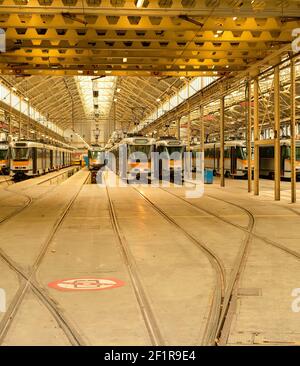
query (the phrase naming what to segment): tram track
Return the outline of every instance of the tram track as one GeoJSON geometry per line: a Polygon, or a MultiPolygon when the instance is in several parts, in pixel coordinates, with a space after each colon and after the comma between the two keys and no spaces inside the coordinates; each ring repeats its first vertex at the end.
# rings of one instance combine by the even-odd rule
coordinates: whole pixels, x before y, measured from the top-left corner
{"type": "MultiPolygon", "coordinates": [[[[37,281],[35,277],[38,270],[56,234],[81,191],[83,187],[89,178],[89,174],[86,179],[68,203],[59,217],[54,224],[48,236],[43,244],[42,248],[34,262],[29,273],[27,273],[16,263],[0,248],[0,257],[18,277],[21,281],[19,285],[19,288],[12,301],[8,309],[0,323],[0,344],[2,344],[13,321],[22,303],[25,296],[28,292],[30,288],[49,311],[65,334],[71,345],[84,345],[85,343],[81,336],[70,322],[66,318],[55,302],[49,297],[41,285],[37,281]]],[[[6,221],[19,213],[29,206],[33,201],[30,196],[31,200],[27,201],[25,205],[13,215],[5,218],[6,221]]]]}
{"type": "Polygon", "coordinates": [[[222,311],[219,322],[217,334],[216,335],[217,339],[221,338],[223,329],[229,308],[231,299],[236,285],[242,273],[242,268],[245,266],[248,249],[252,239],[255,238],[260,240],[267,244],[272,246],[300,260],[300,253],[290,249],[279,243],[254,232],[255,224],[255,218],[251,211],[240,205],[214,196],[205,194],[205,197],[231,205],[245,212],[249,218],[249,221],[247,227],[234,223],[215,213],[202,207],[196,205],[186,199],[171,192],[163,188],[159,188],[167,193],[183,201],[199,211],[203,211],[212,216],[242,231],[246,233],[247,237],[246,237],[233,269],[232,275],[228,285],[222,306],[222,311]]]}
{"type": "Polygon", "coordinates": [[[161,333],[155,316],[147,296],[144,290],[142,282],[140,278],[136,264],[132,254],[130,250],[126,239],[121,230],[113,203],[107,185],[106,186],[106,190],[108,201],[109,211],[112,224],[119,246],[123,260],[126,266],[133,288],[148,334],[152,345],[155,346],[161,346],[165,345],[165,341],[161,333]]]}
{"type": "MultiPolygon", "coordinates": [[[[23,192],[31,188],[32,186],[24,188],[20,191],[22,192],[15,191],[11,191],[8,187],[4,188],[5,191],[11,194],[15,194],[19,196],[25,197],[27,199],[24,205],[18,208],[5,217],[0,219],[0,225],[6,221],[19,214],[20,213],[28,207],[35,201],[40,198],[40,197],[50,193],[58,187],[55,186],[51,189],[45,193],[43,193],[34,199],[30,196],[23,192]]],[[[55,179],[67,173],[68,172],[61,172],[61,173],[51,178],[47,178],[36,184],[36,185],[40,185],[52,179],[55,179]]],[[[13,183],[16,184],[18,183],[13,183]]]]}
{"type": "Polygon", "coordinates": [[[208,316],[209,320],[206,327],[204,334],[202,338],[202,345],[214,345],[220,317],[222,312],[222,308],[223,300],[225,295],[226,281],[226,274],[225,269],[221,260],[206,244],[196,238],[192,235],[169,215],[135,187],[130,187],[135,191],[156,211],[167,221],[178,230],[182,233],[199,249],[204,253],[210,262],[215,272],[216,278],[216,283],[213,297],[210,309],[208,316]]]}

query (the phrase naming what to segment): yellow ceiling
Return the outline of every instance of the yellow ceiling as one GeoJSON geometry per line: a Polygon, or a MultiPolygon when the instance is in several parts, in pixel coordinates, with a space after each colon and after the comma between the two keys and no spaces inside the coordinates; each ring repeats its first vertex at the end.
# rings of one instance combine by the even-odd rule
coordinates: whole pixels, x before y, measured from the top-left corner
{"type": "Polygon", "coordinates": [[[262,59],[275,50],[292,41],[292,29],[300,27],[300,10],[299,1],[223,0],[145,0],[143,8],[137,8],[135,0],[0,0],[0,27],[6,31],[7,47],[6,52],[0,54],[0,69],[3,74],[72,75],[104,75],[159,76],[163,75],[178,76],[221,75],[229,71],[245,70],[249,65],[262,59]]]}

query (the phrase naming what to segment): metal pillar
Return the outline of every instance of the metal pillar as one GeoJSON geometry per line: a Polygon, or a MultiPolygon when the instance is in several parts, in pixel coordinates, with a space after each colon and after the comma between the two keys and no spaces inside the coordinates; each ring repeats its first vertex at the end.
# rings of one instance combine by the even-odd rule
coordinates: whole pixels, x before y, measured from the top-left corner
{"type": "Polygon", "coordinates": [[[254,120],[254,193],[255,195],[259,195],[259,98],[258,100],[259,86],[258,77],[255,77],[254,82],[254,106],[253,110],[254,120]]]}
{"type": "Polygon", "coordinates": [[[220,101],[220,183],[221,187],[225,187],[224,167],[224,145],[225,141],[224,137],[225,117],[225,97],[223,96],[220,101]]]}
{"type": "Polygon", "coordinates": [[[281,163],[280,140],[280,69],[277,65],[274,70],[274,168],[275,174],[274,178],[275,182],[275,200],[280,201],[280,186],[281,170],[281,166],[280,161],[281,163]]]}
{"type": "Polygon", "coordinates": [[[191,139],[191,123],[190,110],[190,106],[188,106],[188,116],[187,133],[187,151],[190,151],[191,139]]]}
{"type": "Polygon", "coordinates": [[[200,105],[199,110],[200,129],[200,159],[201,157],[200,169],[203,181],[204,183],[204,179],[205,161],[205,132],[204,117],[203,119],[204,113],[204,107],[200,105]]]}
{"type": "Polygon", "coordinates": [[[187,135],[187,141],[188,139],[187,146],[187,151],[190,151],[191,137],[191,124],[190,109],[190,105],[189,101],[190,95],[190,82],[188,79],[188,82],[186,84],[187,89],[188,105],[188,118],[187,135]]]}
{"type": "Polygon", "coordinates": [[[251,193],[252,191],[252,149],[251,144],[252,124],[252,105],[251,107],[252,99],[252,93],[251,78],[248,82],[248,93],[247,98],[248,96],[247,111],[247,151],[248,171],[248,192],[251,193]]]}
{"type": "Polygon", "coordinates": [[[290,133],[291,133],[291,202],[295,204],[297,199],[296,194],[296,104],[295,100],[296,94],[296,83],[295,66],[295,62],[292,58],[290,68],[290,75],[291,88],[290,90],[291,108],[290,133]]]}
{"type": "Polygon", "coordinates": [[[21,138],[22,130],[21,115],[21,100],[22,100],[20,97],[19,115],[19,128],[18,137],[20,141],[21,138]]]}
{"type": "Polygon", "coordinates": [[[180,118],[178,118],[177,121],[177,139],[180,140],[180,118]]]}
{"type": "Polygon", "coordinates": [[[199,108],[200,130],[200,150],[202,154],[203,152],[203,157],[204,159],[204,154],[205,148],[204,150],[205,138],[205,129],[203,115],[204,113],[203,108],[201,105],[199,108]]]}

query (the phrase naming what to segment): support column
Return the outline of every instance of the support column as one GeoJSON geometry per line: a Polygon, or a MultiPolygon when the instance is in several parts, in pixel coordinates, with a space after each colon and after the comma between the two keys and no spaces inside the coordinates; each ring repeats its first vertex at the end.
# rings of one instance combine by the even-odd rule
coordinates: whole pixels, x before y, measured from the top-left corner
{"type": "Polygon", "coordinates": [[[204,117],[203,119],[204,113],[204,107],[202,106],[199,107],[199,111],[200,129],[200,150],[201,156],[200,169],[203,181],[204,183],[204,178],[205,160],[205,132],[204,117]]]}
{"type": "Polygon", "coordinates": [[[187,151],[190,151],[191,137],[191,124],[190,109],[190,105],[189,101],[190,95],[190,82],[188,79],[188,82],[186,84],[187,88],[188,106],[188,117],[187,134],[187,141],[188,139],[187,146],[187,151]]]}
{"type": "Polygon", "coordinates": [[[221,187],[225,187],[224,167],[224,145],[225,141],[224,137],[225,117],[225,97],[223,96],[220,101],[220,183],[221,187]]]}
{"type": "Polygon", "coordinates": [[[180,140],[180,119],[181,121],[180,116],[177,120],[177,139],[180,140]]]}
{"type": "Polygon", "coordinates": [[[259,98],[258,100],[259,86],[258,77],[256,76],[254,80],[254,108],[253,112],[254,116],[254,193],[255,195],[259,195],[259,144],[258,146],[259,140],[259,98]]]}
{"type": "Polygon", "coordinates": [[[205,129],[203,116],[204,112],[203,110],[203,106],[200,106],[199,109],[200,128],[200,150],[202,154],[203,152],[203,158],[204,158],[205,136],[205,129]]]}
{"type": "Polygon", "coordinates": [[[249,79],[248,84],[248,93],[247,98],[248,96],[248,101],[247,106],[248,104],[247,115],[247,151],[248,171],[248,192],[251,193],[252,191],[252,149],[251,145],[252,125],[252,105],[251,107],[252,99],[252,90],[251,79],[249,79]]]}
{"type": "Polygon", "coordinates": [[[188,104],[188,115],[187,132],[187,151],[190,151],[191,139],[191,122],[190,111],[190,107],[188,104]]]}
{"type": "Polygon", "coordinates": [[[291,202],[295,204],[297,199],[296,194],[296,104],[295,100],[296,94],[296,83],[295,66],[295,62],[292,58],[290,68],[291,66],[290,72],[291,78],[290,76],[291,88],[290,90],[291,108],[290,133],[291,133],[291,202]]]}
{"type": "Polygon", "coordinates": [[[279,66],[276,66],[274,70],[274,163],[275,177],[274,175],[275,183],[275,200],[278,201],[280,200],[280,194],[281,162],[280,139],[280,71],[279,66]]]}
{"type": "Polygon", "coordinates": [[[20,141],[21,138],[22,129],[21,116],[21,102],[22,100],[20,96],[20,100],[19,113],[19,128],[18,137],[20,141]]]}

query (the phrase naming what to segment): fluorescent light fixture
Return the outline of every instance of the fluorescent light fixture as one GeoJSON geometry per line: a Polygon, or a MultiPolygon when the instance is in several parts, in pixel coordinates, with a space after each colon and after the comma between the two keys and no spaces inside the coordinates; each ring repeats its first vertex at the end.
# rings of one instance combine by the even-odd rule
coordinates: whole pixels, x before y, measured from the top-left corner
{"type": "Polygon", "coordinates": [[[138,0],[136,4],[136,7],[139,8],[143,7],[145,0],[138,0]]]}
{"type": "Polygon", "coordinates": [[[156,101],[159,102],[162,100],[159,98],[157,98],[156,101]]]}
{"type": "Polygon", "coordinates": [[[117,98],[116,99],[115,97],[114,102],[117,102],[117,98]]]}
{"type": "Polygon", "coordinates": [[[233,20],[236,21],[237,19],[236,15],[234,18],[233,16],[233,20]]]}
{"type": "Polygon", "coordinates": [[[82,70],[78,70],[79,75],[80,74],[83,74],[83,71],[82,70]]]}
{"type": "Polygon", "coordinates": [[[15,92],[18,90],[14,87],[12,87],[12,90],[15,92]]]}
{"type": "Polygon", "coordinates": [[[24,97],[25,102],[26,101],[29,101],[29,98],[28,97],[24,97]]]}
{"type": "Polygon", "coordinates": [[[124,57],[123,60],[124,63],[128,62],[127,61],[127,57],[124,57]]]}
{"type": "Polygon", "coordinates": [[[118,93],[122,90],[120,88],[117,88],[116,92],[118,93]]]}

